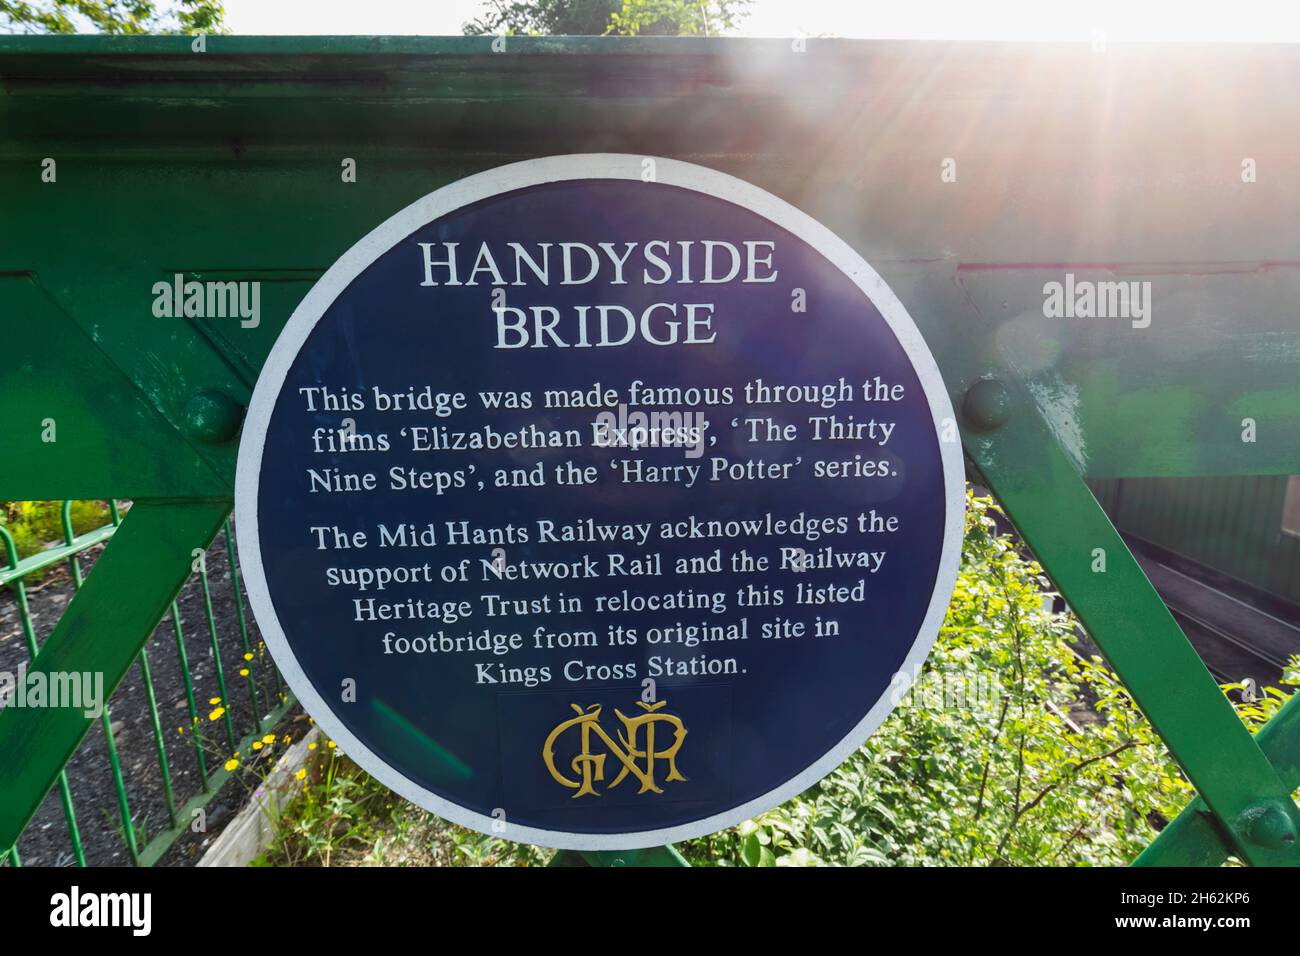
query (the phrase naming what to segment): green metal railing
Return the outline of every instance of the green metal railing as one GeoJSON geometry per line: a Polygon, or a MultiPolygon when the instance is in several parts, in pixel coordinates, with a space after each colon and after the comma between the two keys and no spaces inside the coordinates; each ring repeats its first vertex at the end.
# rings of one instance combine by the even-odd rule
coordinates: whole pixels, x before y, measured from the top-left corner
{"type": "MultiPolygon", "coordinates": [[[[170,622],[175,641],[199,790],[180,808],[159,711],[159,695],[149,661],[147,643],[141,647],[136,661],[144,690],[166,810],[167,827],[149,836],[134,816],[107,699],[99,719],[112,773],[122,840],[134,865],[153,865],[185,831],[192,818],[215,797],[233,773],[220,766],[209,771],[209,756],[219,752],[211,741],[205,748],[204,719],[197,702],[177,593],[170,603],[170,622]]],[[[245,752],[268,726],[274,726],[297,704],[269,657],[255,652],[250,639],[231,524],[227,516],[222,528],[242,652],[247,663],[248,707],[252,730],[238,740],[222,657],[222,646],[212,597],[205,552],[197,558],[191,579],[198,578],[217,686],[224,742],[230,753],[245,752]],[[263,713],[254,665],[261,662],[267,667],[276,706],[263,713]]],[[[111,523],[75,536],[71,514],[72,500],[64,501],[61,512],[63,542],[20,560],[14,536],[0,523],[0,538],[5,564],[0,567],[0,586],[8,585],[14,594],[19,622],[30,662],[35,660],[40,649],[25,580],[39,572],[66,563],[75,592],[84,584],[83,556],[90,549],[111,539],[122,523],[122,510],[117,501],[108,501],[111,523]]],[[[59,774],[57,785],[72,854],[78,866],[87,866],[82,823],[78,820],[66,766],[59,774]]],[[[5,858],[13,866],[23,865],[16,842],[5,858]]]]}

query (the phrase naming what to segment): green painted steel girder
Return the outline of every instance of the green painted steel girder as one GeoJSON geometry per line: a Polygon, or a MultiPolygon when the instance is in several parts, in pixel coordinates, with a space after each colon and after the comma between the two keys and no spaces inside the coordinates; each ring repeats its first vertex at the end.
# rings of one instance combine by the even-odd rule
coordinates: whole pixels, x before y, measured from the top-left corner
{"type": "MultiPolygon", "coordinates": [[[[1174,821],[1167,826],[1134,863],[1141,866],[1220,866],[1231,852],[1232,840],[1202,799],[1198,798],[1174,821]]],[[[1292,790],[1300,786],[1300,695],[1288,702],[1255,736],[1255,741],[1274,768],[1286,787],[1292,790]]],[[[1252,829],[1257,822],[1265,822],[1257,814],[1246,818],[1246,829],[1252,829]]],[[[1258,835],[1266,838],[1269,832],[1265,830],[1258,835]]]]}
{"type": "MultiPolygon", "coordinates": [[[[1203,798],[1161,836],[1142,862],[1215,862],[1231,852],[1256,863],[1300,863],[1295,843],[1279,842],[1277,813],[1294,825],[1300,732],[1293,704],[1254,740],[1247,735],[1083,484],[1083,478],[1300,473],[1300,178],[1300,51],[1288,46],[1151,47],[883,42],[509,37],[499,53],[490,38],[216,38],[196,53],[188,38],[0,37],[0,476],[0,498],[131,497],[139,501],[37,660],[121,674],[179,585],[192,548],[207,545],[232,495],[239,411],[276,336],[315,278],[362,234],[418,197],[471,172],[538,155],[610,150],[691,160],[740,176],[788,200],[838,233],[882,274],[924,333],[962,415],[967,452],[1197,786],[1203,798]],[[262,282],[261,322],[154,317],[152,287],[176,276],[262,282]],[[1150,282],[1150,323],[1045,316],[1044,284],[1072,273],[1081,280],[1150,282]],[[1095,548],[1108,552],[1108,572],[1091,572],[1095,548]],[[355,159],[357,182],[342,182],[340,164],[355,159]]],[[[0,847],[13,840],[85,727],[63,719],[37,742],[34,723],[0,714],[0,763],[16,772],[0,797],[0,847]]]]}
{"type": "MultiPolygon", "coordinates": [[[[116,688],[191,571],[192,547],[204,547],[214,536],[229,511],[229,500],[191,502],[142,500],[135,503],[97,562],[94,573],[86,579],[31,665],[31,671],[103,673],[105,688],[116,688]]],[[[4,767],[5,788],[0,798],[0,846],[11,847],[94,721],[78,708],[7,708],[0,711],[0,759],[4,767]]]]}
{"type": "Polygon", "coordinates": [[[1027,392],[990,379],[967,393],[967,449],[1021,533],[1197,789],[1221,825],[1229,849],[1253,864],[1294,865],[1300,863],[1300,810],[1289,796],[1299,780],[1285,781],[1257,745],[1094,498],[1033,407],[1027,392]],[[1280,834],[1291,833],[1289,841],[1261,835],[1258,818],[1280,816],[1280,834]]]}

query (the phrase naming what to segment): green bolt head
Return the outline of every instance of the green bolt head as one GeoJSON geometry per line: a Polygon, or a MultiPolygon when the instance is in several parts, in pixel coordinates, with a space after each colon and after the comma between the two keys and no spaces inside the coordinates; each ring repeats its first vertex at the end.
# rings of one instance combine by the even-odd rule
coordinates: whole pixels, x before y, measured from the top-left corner
{"type": "Polygon", "coordinates": [[[1242,821],[1247,835],[1252,842],[1271,849],[1280,849],[1293,845],[1297,838],[1297,831],[1291,816],[1281,806],[1271,803],[1254,805],[1242,814],[1242,821]]]}
{"type": "Polygon", "coordinates": [[[205,389],[195,394],[186,404],[183,414],[185,431],[189,435],[202,441],[215,444],[227,442],[239,432],[243,416],[243,407],[226,393],[213,389],[205,389]]]}
{"type": "Polygon", "coordinates": [[[970,427],[977,431],[984,432],[991,431],[1002,426],[1010,417],[1012,410],[1012,396],[1004,384],[996,378],[986,378],[976,382],[967,390],[962,406],[964,415],[970,427]]]}

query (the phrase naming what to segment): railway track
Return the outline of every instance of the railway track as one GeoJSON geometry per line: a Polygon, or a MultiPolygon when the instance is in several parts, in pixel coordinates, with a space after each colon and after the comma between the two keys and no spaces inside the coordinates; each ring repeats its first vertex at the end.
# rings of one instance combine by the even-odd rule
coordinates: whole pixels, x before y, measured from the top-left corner
{"type": "Polygon", "coordinates": [[[1265,607],[1242,588],[1198,574],[1196,568],[1184,560],[1143,546],[1140,542],[1130,541],[1134,555],[1216,680],[1222,683],[1253,681],[1256,687],[1276,686],[1290,657],[1300,652],[1300,617],[1292,617],[1281,609],[1265,607]]]}

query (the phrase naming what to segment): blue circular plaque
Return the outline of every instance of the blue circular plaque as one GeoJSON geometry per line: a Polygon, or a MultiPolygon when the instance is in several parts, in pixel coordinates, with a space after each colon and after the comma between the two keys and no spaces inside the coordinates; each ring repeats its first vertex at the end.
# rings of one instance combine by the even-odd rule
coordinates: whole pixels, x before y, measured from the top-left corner
{"type": "Polygon", "coordinates": [[[261,372],[244,426],[237,475],[237,532],[248,592],[266,643],[299,700],[353,760],[401,795],[451,821],[516,840],[574,850],[652,846],[720,830],[778,805],[833,770],[885,719],[899,674],[915,675],[939,628],[957,575],[965,481],[950,401],[932,357],[902,304],[866,262],[825,227],[766,191],[705,167],[659,158],[592,153],[526,161],[472,176],[433,192],[390,218],[338,259],[295,310],[261,372]]]}

